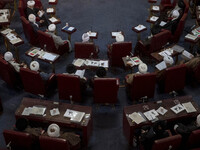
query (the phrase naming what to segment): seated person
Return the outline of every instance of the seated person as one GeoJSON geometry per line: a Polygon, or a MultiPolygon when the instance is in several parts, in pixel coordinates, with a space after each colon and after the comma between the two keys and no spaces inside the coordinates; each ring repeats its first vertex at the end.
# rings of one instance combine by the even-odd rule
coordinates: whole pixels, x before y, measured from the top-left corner
{"type": "Polygon", "coordinates": [[[44,133],[44,130],[42,128],[38,128],[32,127],[30,126],[28,120],[25,118],[19,118],[18,120],[17,118],[14,129],[15,131],[26,132],[30,134],[38,137],[39,136],[44,133]]]}
{"type": "Polygon", "coordinates": [[[155,140],[156,140],[167,137],[169,136],[168,132],[165,130],[166,126],[166,122],[162,120],[161,120],[157,121],[157,122],[152,125],[154,126],[146,126],[142,127],[141,132],[139,138],[140,143],[142,144],[145,150],[151,150],[153,144],[155,140]]]}
{"type": "Polygon", "coordinates": [[[50,77],[52,74],[53,73],[49,73],[41,72],[42,71],[39,72],[39,68],[40,67],[38,62],[36,61],[32,61],[30,64],[30,69],[33,71],[37,71],[38,72],[40,73],[41,78],[45,81],[47,81],[50,77]]]}
{"type": "Polygon", "coordinates": [[[27,4],[26,13],[28,17],[30,14],[34,14],[35,16],[40,18],[40,20],[41,26],[45,26],[48,27],[48,23],[49,24],[45,16],[45,12],[43,10],[39,10],[39,9],[34,7],[35,5],[35,1],[31,0],[30,0],[26,2],[28,3],[27,4]]]}
{"type": "Polygon", "coordinates": [[[88,34],[86,33],[85,32],[82,36],[82,42],[85,43],[89,42],[90,38],[88,34]]]}
{"type": "Polygon", "coordinates": [[[129,84],[131,84],[133,81],[134,75],[139,74],[146,74],[148,69],[147,65],[144,63],[140,64],[139,63],[138,68],[139,72],[135,73],[133,73],[126,75],[125,80],[126,78],[126,83],[129,84]]]}
{"type": "MultiPolygon", "coordinates": [[[[116,39],[116,43],[124,42],[124,36],[122,34],[118,34],[115,39],[116,39]]],[[[112,44],[108,46],[108,53],[111,53],[112,51],[112,44]]]]}
{"type": "Polygon", "coordinates": [[[181,134],[182,138],[183,138],[183,142],[186,142],[192,131],[199,129],[200,129],[200,114],[199,114],[196,119],[197,120],[193,121],[186,125],[181,123],[178,123],[174,125],[174,130],[177,134],[181,134]]]}
{"type": "Polygon", "coordinates": [[[70,146],[70,149],[74,147],[78,147],[76,146],[79,145],[81,141],[80,136],[72,132],[62,132],[60,131],[60,127],[56,124],[53,124],[49,125],[49,126],[47,130],[47,135],[50,137],[57,138],[61,138],[65,139],[69,142],[70,146]]]}
{"type": "Polygon", "coordinates": [[[56,25],[54,24],[50,24],[48,27],[48,31],[46,33],[50,35],[51,35],[52,39],[53,38],[56,48],[58,49],[60,45],[61,46],[64,45],[66,41],[69,43],[69,47],[70,51],[72,51],[70,41],[68,40],[62,40],[62,38],[61,37],[56,35],[55,33],[56,29],[56,25]]]}
{"type": "Polygon", "coordinates": [[[4,55],[4,59],[12,65],[17,72],[21,71],[20,70],[20,66],[21,67],[27,68],[27,65],[23,63],[20,64],[15,61],[13,57],[13,54],[10,52],[6,52],[4,55]]]}

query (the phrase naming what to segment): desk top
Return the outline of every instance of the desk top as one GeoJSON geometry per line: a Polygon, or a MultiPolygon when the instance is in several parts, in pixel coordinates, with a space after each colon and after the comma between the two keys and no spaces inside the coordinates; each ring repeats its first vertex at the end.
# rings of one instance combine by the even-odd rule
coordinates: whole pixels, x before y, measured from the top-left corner
{"type": "Polygon", "coordinates": [[[122,34],[124,37],[124,33],[121,31],[112,31],[111,33],[111,37],[114,38],[116,38],[117,33],[118,34],[122,34]]]}
{"type": "Polygon", "coordinates": [[[61,31],[65,32],[69,34],[71,34],[75,32],[76,32],[77,29],[75,27],[69,26],[64,26],[61,31]],[[70,28],[74,28],[71,30],[69,30],[70,28]]]}
{"type": "Polygon", "coordinates": [[[30,98],[23,98],[23,99],[20,105],[16,111],[15,113],[15,117],[18,118],[24,117],[28,119],[28,120],[35,121],[43,123],[56,123],[61,126],[68,127],[81,128],[88,125],[92,115],[92,108],[88,106],[75,105],[66,103],[56,102],[45,100],[36,99],[30,98]],[[91,114],[89,118],[84,118],[80,124],[72,123],[69,118],[63,116],[65,112],[68,109],[84,112],[87,114],[91,114]],[[23,116],[22,113],[25,107],[31,107],[33,106],[45,106],[46,108],[46,112],[45,110],[46,115],[45,116],[35,115],[23,116]],[[51,116],[50,114],[50,110],[54,108],[58,108],[60,112],[60,115],[55,116],[51,116]]]}
{"type": "Polygon", "coordinates": [[[59,0],[49,0],[49,4],[52,5],[57,5],[58,1],[59,0]]]}
{"type": "Polygon", "coordinates": [[[132,27],[132,30],[137,33],[143,32],[144,31],[148,29],[143,25],[137,25],[139,26],[132,27]]]}
{"type": "Polygon", "coordinates": [[[56,13],[56,12],[55,8],[47,8],[46,11],[46,13],[51,15],[52,13],[52,15],[56,13]]]}
{"type": "Polygon", "coordinates": [[[49,21],[53,24],[60,24],[61,22],[62,21],[58,18],[56,17],[52,17],[48,19],[50,20],[49,21]]]}
{"type": "MultiPolygon", "coordinates": [[[[200,108],[193,100],[192,96],[182,96],[184,97],[179,97],[168,99],[162,100],[162,102],[163,103],[159,104],[156,102],[150,102],[139,104],[128,106],[124,107],[124,113],[126,114],[130,114],[134,112],[142,112],[142,113],[147,111],[152,109],[157,109],[161,106],[168,110],[166,114],[162,115],[159,115],[158,118],[160,120],[165,120],[170,121],[187,118],[190,117],[196,117],[199,113],[200,115],[200,108]],[[187,113],[185,110],[177,114],[174,113],[170,108],[176,105],[177,102],[183,103],[187,102],[191,102],[197,111],[192,113],[187,113]],[[149,109],[147,110],[147,106],[149,109]]],[[[146,124],[151,124],[150,120],[139,124],[137,124],[131,121],[131,120],[128,116],[127,118],[128,122],[130,126],[135,126],[133,127],[138,128],[146,124]]]]}

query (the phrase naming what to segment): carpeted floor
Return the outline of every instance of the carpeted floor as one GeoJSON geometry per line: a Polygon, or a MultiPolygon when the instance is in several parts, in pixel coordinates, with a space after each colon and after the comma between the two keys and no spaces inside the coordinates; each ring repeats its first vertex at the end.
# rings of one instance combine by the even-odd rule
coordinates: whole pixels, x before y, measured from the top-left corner
{"type": "MultiPolygon", "coordinates": [[[[99,32],[98,40],[94,40],[95,44],[99,46],[100,50],[99,58],[107,59],[107,45],[113,43],[115,40],[111,38],[111,33],[109,32],[120,30],[124,32],[125,37],[125,41],[132,41],[134,49],[137,39],[137,35],[130,29],[134,26],[141,24],[145,25],[149,30],[142,32],[142,39],[150,35],[150,24],[146,22],[146,20],[149,14],[148,9],[150,5],[147,0],[86,0],[59,0],[56,9],[56,16],[61,19],[62,23],[57,26],[58,35],[60,35],[63,39],[67,39],[67,34],[60,31],[67,21],[71,27],[72,25],[78,29],[72,36],[72,46],[74,46],[74,42],[81,41],[82,34],[90,30],[99,32]]],[[[86,98],[80,105],[87,105],[92,106],[94,115],[93,122],[93,133],[90,139],[88,147],[89,150],[123,150],[134,149],[129,147],[126,139],[123,134],[122,126],[122,117],[123,107],[133,103],[126,97],[125,88],[119,88],[118,97],[118,102],[114,110],[109,106],[101,106],[97,108],[93,101],[92,89],[88,89],[86,93],[85,92],[86,98]]],[[[0,80],[0,96],[2,100],[4,110],[0,117],[0,147],[5,147],[4,139],[2,134],[3,130],[12,128],[15,122],[14,114],[23,97],[39,98],[38,96],[25,92],[21,89],[13,89],[7,86],[7,85],[4,81],[0,80]]],[[[25,44],[19,47],[20,59],[30,65],[31,59],[24,55],[25,53],[30,47],[25,39],[18,11],[16,13],[11,23],[10,28],[14,29],[25,41],[25,44]]],[[[188,95],[192,95],[195,101],[200,105],[200,93],[199,95],[200,88],[199,83],[195,85],[186,85],[185,89],[178,96],[188,95]]],[[[62,57],[56,64],[56,73],[60,73],[65,72],[66,65],[72,62],[74,58],[74,52],[62,57]]],[[[108,72],[108,77],[118,77],[120,80],[120,84],[123,84],[124,76],[130,72],[121,68],[110,68],[108,72]]],[[[156,88],[154,100],[169,98],[169,94],[160,94],[156,88]]],[[[39,61],[42,70],[49,72],[51,71],[51,66],[41,61],[39,61]]],[[[191,15],[189,13],[185,27],[191,27],[195,22],[195,20],[191,19],[191,15]]],[[[180,40],[179,44],[188,50],[189,44],[184,42],[185,31],[180,40]]],[[[43,99],[59,101],[58,94],[56,91],[52,96],[43,99]]],[[[2,37],[0,37],[0,53],[4,54],[6,50],[4,46],[2,37]]],[[[90,78],[90,77],[94,76],[95,72],[86,70],[86,77],[90,78]]],[[[148,64],[149,72],[153,72],[154,70],[155,63],[151,64],[148,64]]],[[[47,0],[41,0],[45,9],[49,6],[47,0]]],[[[160,0],[157,3],[159,4],[160,0]]]]}

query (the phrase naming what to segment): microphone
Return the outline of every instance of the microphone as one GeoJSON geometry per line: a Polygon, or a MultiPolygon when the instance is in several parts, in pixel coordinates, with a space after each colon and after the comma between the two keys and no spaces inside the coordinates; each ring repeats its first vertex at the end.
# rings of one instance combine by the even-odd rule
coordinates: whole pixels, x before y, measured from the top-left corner
{"type": "Polygon", "coordinates": [[[93,56],[93,53],[91,53],[89,57],[90,58],[94,57],[93,56]]]}
{"type": "Polygon", "coordinates": [[[131,57],[134,55],[132,54],[134,53],[130,52],[131,57]]]}

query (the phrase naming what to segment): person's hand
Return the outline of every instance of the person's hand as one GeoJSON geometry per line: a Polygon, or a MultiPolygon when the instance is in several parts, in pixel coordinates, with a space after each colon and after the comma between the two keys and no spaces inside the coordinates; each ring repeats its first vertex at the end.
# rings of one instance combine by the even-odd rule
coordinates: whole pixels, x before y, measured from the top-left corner
{"type": "Polygon", "coordinates": [[[42,23],[45,21],[43,20],[38,21],[41,23],[42,23]]]}

